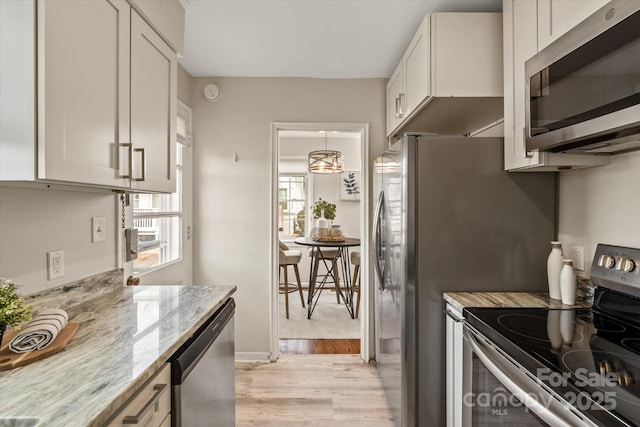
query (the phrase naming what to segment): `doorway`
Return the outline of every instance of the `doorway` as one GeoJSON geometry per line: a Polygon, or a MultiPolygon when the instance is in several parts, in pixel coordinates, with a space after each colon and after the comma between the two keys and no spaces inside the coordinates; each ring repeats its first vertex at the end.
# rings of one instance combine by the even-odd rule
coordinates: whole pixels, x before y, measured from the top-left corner
{"type": "MultiPolygon", "coordinates": [[[[360,248],[354,248],[362,254],[368,253],[368,210],[369,205],[368,186],[368,123],[272,123],[272,203],[271,226],[272,263],[271,294],[271,359],[276,361],[281,351],[282,339],[289,341],[283,348],[288,348],[294,352],[314,352],[313,347],[323,347],[311,341],[327,339],[344,339],[340,346],[353,350],[355,340],[359,345],[359,353],[363,360],[369,361],[369,334],[370,326],[368,261],[366,256],[360,256],[360,306],[358,319],[352,319],[346,307],[340,304],[333,285],[327,286],[318,297],[311,319],[307,319],[308,284],[311,279],[309,273],[311,258],[307,247],[296,244],[294,240],[310,236],[313,218],[312,207],[320,198],[336,205],[336,216],[333,224],[339,224],[345,236],[360,238],[360,248]],[[289,319],[284,315],[284,295],[280,293],[279,260],[278,245],[280,241],[301,254],[298,264],[305,305],[303,309],[298,292],[288,294],[289,304],[289,319]],[[344,172],[340,174],[314,174],[308,172],[308,152],[325,149],[340,151],[344,156],[344,172]],[[347,182],[352,186],[355,181],[359,191],[349,192],[342,188],[347,182]]],[[[293,270],[289,270],[289,283],[296,281],[293,270]]],[[[349,263],[351,269],[348,273],[352,279],[354,266],[349,263]]]]}

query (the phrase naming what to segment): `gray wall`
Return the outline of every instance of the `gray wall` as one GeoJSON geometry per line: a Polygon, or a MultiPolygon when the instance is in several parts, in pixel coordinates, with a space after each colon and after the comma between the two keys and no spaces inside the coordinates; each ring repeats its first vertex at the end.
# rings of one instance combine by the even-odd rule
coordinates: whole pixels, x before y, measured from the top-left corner
{"type": "Polygon", "coordinates": [[[236,352],[268,353],[269,349],[270,242],[271,122],[352,122],[369,123],[370,159],[380,154],[385,146],[385,79],[328,80],[305,78],[221,78],[197,78],[193,79],[192,106],[194,113],[194,136],[196,141],[194,151],[194,279],[196,283],[236,285],[238,290],[235,296],[238,304],[236,319],[236,352]],[[221,90],[221,99],[215,103],[207,102],[202,95],[202,88],[209,82],[218,84],[221,90]],[[233,153],[238,153],[238,162],[233,161],[233,153]]]}

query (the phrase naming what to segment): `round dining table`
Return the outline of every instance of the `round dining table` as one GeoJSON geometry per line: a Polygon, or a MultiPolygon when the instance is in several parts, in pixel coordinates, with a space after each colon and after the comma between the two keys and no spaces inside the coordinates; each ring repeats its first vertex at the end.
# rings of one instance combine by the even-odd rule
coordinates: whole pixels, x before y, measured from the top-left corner
{"type": "Polygon", "coordinates": [[[354,286],[351,282],[349,248],[360,246],[360,239],[356,238],[346,238],[342,241],[320,241],[307,237],[295,239],[294,242],[299,245],[311,247],[311,265],[309,277],[309,286],[307,298],[308,319],[310,319],[321,294],[327,283],[334,283],[339,300],[341,298],[351,317],[354,318],[353,296],[354,292],[354,286]],[[333,273],[335,265],[338,265],[342,276],[342,284],[344,287],[344,293],[342,290],[339,274],[335,278],[333,273]],[[320,263],[326,268],[326,272],[320,277],[318,276],[320,263]],[[327,249],[336,249],[335,254],[330,256],[325,254],[329,251],[323,252],[322,248],[327,249]]]}

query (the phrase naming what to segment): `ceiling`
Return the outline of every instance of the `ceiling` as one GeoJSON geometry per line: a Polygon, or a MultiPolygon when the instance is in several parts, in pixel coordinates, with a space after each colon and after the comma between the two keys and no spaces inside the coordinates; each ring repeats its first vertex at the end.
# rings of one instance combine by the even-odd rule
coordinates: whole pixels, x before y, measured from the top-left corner
{"type": "Polygon", "coordinates": [[[385,78],[389,77],[425,14],[432,11],[501,11],[503,0],[180,0],[186,11],[185,48],[181,64],[193,77],[228,76],[262,77],[368,78],[385,78]]]}

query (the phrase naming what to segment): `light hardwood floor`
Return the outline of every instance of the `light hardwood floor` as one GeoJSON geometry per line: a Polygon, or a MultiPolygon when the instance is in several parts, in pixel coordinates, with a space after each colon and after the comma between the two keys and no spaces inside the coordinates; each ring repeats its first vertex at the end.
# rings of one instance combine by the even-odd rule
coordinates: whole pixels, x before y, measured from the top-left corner
{"type": "Polygon", "coordinates": [[[394,427],[375,366],[363,363],[358,355],[326,355],[284,354],[276,363],[236,363],[236,426],[258,426],[281,427],[293,426],[354,427],[394,427]]]}

